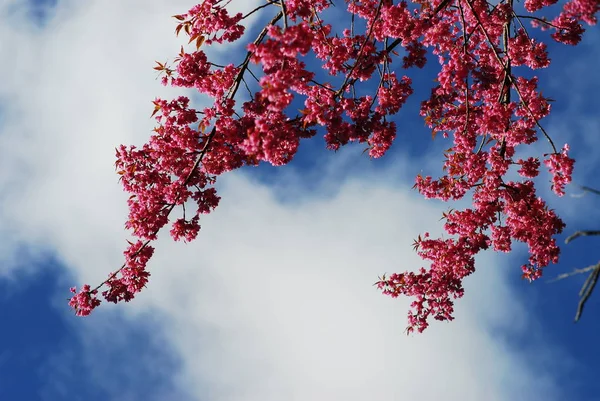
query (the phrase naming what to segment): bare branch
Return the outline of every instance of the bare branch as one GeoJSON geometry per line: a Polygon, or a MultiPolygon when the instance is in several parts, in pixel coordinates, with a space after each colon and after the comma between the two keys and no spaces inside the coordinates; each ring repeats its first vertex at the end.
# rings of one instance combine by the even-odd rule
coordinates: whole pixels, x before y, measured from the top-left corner
{"type": "Polygon", "coordinates": [[[283,22],[284,30],[287,30],[288,28],[288,22],[287,9],[285,4],[285,0],[279,0],[280,6],[282,10],[283,16],[283,22]]]}
{"type": "Polygon", "coordinates": [[[577,309],[574,321],[577,322],[581,317],[585,305],[589,299],[597,283],[600,272],[600,261],[597,264],[586,267],[587,268],[576,269],[569,273],[565,273],[558,276],[554,279],[548,282],[549,283],[554,282],[579,274],[590,272],[579,293],[580,300],[577,309]]]}
{"type": "Polygon", "coordinates": [[[273,4],[277,3],[280,0],[274,0],[267,2],[267,3],[257,7],[242,17],[242,19],[245,19],[254,13],[260,10],[261,9],[273,4]]]}
{"type": "Polygon", "coordinates": [[[578,306],[575,318],[575,322],[577,322],[581,316],[584,307],[586,303],[591,295],[598,280],[600,273],[600,262],[594,266],[594,268],[588,277],[581,290],[579,294],[581,298],[578,306]]]}
{"type": "Polygon", "coordinates": [[[585,192],[589,192],[593,193],[597,195],[600,195],[600,190],[598,190],[585,186],[580,186],[581,189],[585,192]]]}
{"type": "MultiPolygon", "coordinates": [[[[585,305],[592,293],[597,283],[600,272],[600,261],[597,264],[580,269],[576,269],[572,272],[559,275],[556,279],[552,280],[551,282],[557,281],[574,275],[590,272],[579,293],[580,299],[575,317],[575,322],[579,321],[585,305]]],[[[600,236],[600,230],[581,230],[574,233],[564,240],[566,244],[582,236],[600,236]]],[[[585,193],[578,195],[570,195],[576,197],[583,197],[587,191],[595,194],[600,195],[600,191],[586,186],[579,186],[585,193]]]]}
{"type": "Polygon", "coordinates": [[[571,272],[558,275],[555,279],[548,281],[548,283],[551,283],[562,280],[575,275],[580,274],[586,273],[596,268],[597,266],[598,265],[593,265],[585,268],[575,269],[571,272]]]}
{"type": "Polygon", "coordinates": [[[565,244],[567,244],[573,240],[579,237],[584,236],[596,236],[600,235],[600,231],[596,230],[581,230],[583,231],[578,231],[571,235],[567,238],[565,240],[565,244]]]}

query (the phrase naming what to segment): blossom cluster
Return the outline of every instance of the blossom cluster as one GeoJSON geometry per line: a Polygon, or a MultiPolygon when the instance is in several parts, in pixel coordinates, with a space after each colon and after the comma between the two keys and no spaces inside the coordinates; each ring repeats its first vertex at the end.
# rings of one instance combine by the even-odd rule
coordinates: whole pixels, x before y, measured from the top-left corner
{"type": "Polygon", "coordinates": [[[213,184],[219,174],[265,161],[279,167],[291,162],[302,141],[323,132],[326,146],[333,151],[351,142],[363,143],[371,158],[383,157],[397,138],[397,116],[413,91],[411,78],[399,71],[424,67],[429,51],[441,65],[430,97],[422,102],[420,113],[433,134],[454,140],[445,154],[443,177],[417,176],[415,186],[423,196],[447,201],[472,196],[472,207],[444,213],[446,238],[419,237],[414,245],[419,255],[430,264],[427,268],[382,277],[377,286],[387,295],[415,297],[409,317],[409,330],[424,330],[431,319],[452,320],[455,300],[464,294],[463,280],[475,271],[474,255],[488,248],[509,253],[515,240],[528,245],[529,261],[521,267],[524,279],[535,280],[547,265],[558,261],[559,249],[554,238],[565,227],[562,221],[537,194],[532,178],[538,176],[541,163],[537,155],[515,160],[515,150],[545,137],[551,150],[544,162],[552,177],[553,190],[560,196],[571,179],[574,161],[568,155],[568,145],[559,151],[539,122],[551,112],[550,102],[538,88],[538,78],[517,75],[525,67],[534,70],[550,66],[546,44],[531,37],[520,20],[529,19],[534,27],[553,31],[550,37],[559,42],[576,45],[584,31],[581,22],[596,23],[598,0],[570,0],[551,22],[539,14],[556,0],[525,0],[525,16],[507,0],[492,7],[486,0],[397,1],[393,0],[345,0],[349,26],[337,34],[325,10],[333,4],[330,0],[284,0],[267,2],[249,13],[230,15],[224,0],[204,0],[184,14],[176,15],[176,33],[188,35],[192,50],[182,50],[171,65],[157,63],[165,85],[192,88],[213,100],[211,105],[201,110],[191,109],[188,97],[154,101],[154,112],[158,125],[149,141],[141,147],[119,146],[116,165],[124,190],[130,193],[127,227],[138,240],[125,250],[125,264],[97,288],[83,286],[70,303],[83,316],[99,305],[98,288],[106,286],[103,297],[110,302],[129,301],[146,285],[150,274],[146,268],[154,250],[149,244],[169,221],[176,207],[183,215],[172,220],[170,234],[176,240],[192,241],[199,233],[201,216],[213,210],[220,201],[213,184]],[[221,65],[211,62],[204,49],[210,45],[243,40],[245,18],[260,12],[271,18],[255,39],[246,43],[247,54],[236,64],[221,65]],[[505,177],[515,165],[522,180],[510,181],[505,177]],[[238,93],[245,88],[246,101],[238,93]],[[322,68],[308,68],[316,63],[322,68]]]}

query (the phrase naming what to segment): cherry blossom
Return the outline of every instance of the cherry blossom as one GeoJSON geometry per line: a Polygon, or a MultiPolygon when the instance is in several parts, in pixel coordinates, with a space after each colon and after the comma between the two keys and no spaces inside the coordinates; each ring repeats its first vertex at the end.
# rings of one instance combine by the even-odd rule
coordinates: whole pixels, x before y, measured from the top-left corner
{"type": "Polygon", "coordinates": [[[522,277],[532,281],[540,277],[545,267],[558,261],[559,251],[555,238],[565,225],[537,194],[533,179],[540,174],[540,155],[530,154],[515,160],[516,149],[532,152],[527,146],[543,138],[549,148],[543,162],[552,178],[552,190],[561,197],[572,176],[574,161],[568,154],[568,144],[558,151],[541,121],[551,113],[550,99],[541,94],[539,79],[530,71],[550,67],[547,39],[576,46],[585,30],[581,23],[595,24],[599,6],[598,0],[570,0],[551,21],[544,15],[557,0],[525,0],[525,11],[509,0],[491,3],[484,0],[399,1],[393,0],[336,0],[336,9],[345,8],[347,18],[331,20],[326,11],[335,3],[328,0],[271,0],[244,15],[230,11],[224,0],[204,0],[184,14],[176,15],[176,33],[185,37],[186,44],[171,64],[156,62],[164,85],[192,88],[211,99],[209,106],[197,111],[183,95],[173,100],[155,99],[153,114],[158,124],[148,142],[140,147],[122,145],[116,149],[116,167],[124,190],[130,193],[128,220],[125,225],[137,239],[125,250],[125,263],[96,288],[85,285],[69,301],[79,315],[87,315],[100,304],[98,289],[108,302],[130,301],[149,282],[148,264],[158,232],[171,222],[170,235],[176,240],[193,241],[199,233],[201,216],[211,212],[220,202],[214,186],[217,176],[244,166],[266,162],[279,166],[290,163],[302,142],[322,133],[328,149],[335,150],[354,141],[363,145],[371,158],[383,157],[396,140],[406,100],[413,94],[411,69],[425,66],[428,54],[441,65],[429,98],[422,101],[420,113],[433,138],[448,138],[453,144],[443,153],[443,176],[416,176],[415,187],[424,197],[450,201],[471,197],[472,207],[443,213],[446,238],[431,238],[426,232],[415,241],[415,250],[428,265],[413,271],[382,276],[376,285],[385,295],[414,297],[407,331],[423,331],[434,320],[453,320],[454,300],[464,295],[463,279],[475,272],[475,255],[486,249],[509,253],[515,241],[527,244],[530,259],[521,266],[522,277]],[[248,52],[225,66],[212,62],[204,48],[242,40],[247,17],[260,13],[267,23],[252,41],[243,44],[248,52]],[[515,169],[522,179],[510,182],[507,177],[515,169]],[[532,34],[532,27],[549,34],[532,34]]]}

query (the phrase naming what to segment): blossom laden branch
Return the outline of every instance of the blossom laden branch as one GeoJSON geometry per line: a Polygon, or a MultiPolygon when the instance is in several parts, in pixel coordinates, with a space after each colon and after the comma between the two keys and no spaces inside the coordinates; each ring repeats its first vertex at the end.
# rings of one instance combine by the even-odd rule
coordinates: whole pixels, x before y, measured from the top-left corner
{"type": "MultiPolygon", "coordinates": [[[[174,222],[170,233],[174,239],[195,240],[200,228],[199,216],[213,210],[219,204],[214,185],[217,176],[241,167],[266,162],[279,167],[291,162],[301,142],[323,131],[327,148],[335,151],[351,142],[364,143],[370,157],[383,157],[397,138],[396,116],[413,92],[411,78],[397,73],[397,69],[423,68],[428,50],[441,64],[430,98],[422,102],[420,113],[433,136],[453,137],[453,144],[444,154],[444,176],[437,178],[417,176],[415,186],[424,197],[450,201],[472,195],[473,207],[444,213],[446,239],[418,236],[416,252],[431,265],[427,268],[385,276],[376,284],[385,295],[414,297],[408,331],[424,331],[430,319],[453,320],[453,301],[463,295],[463,280],[475,271],[474,255],[486,249],[509,253],[513,240],[528,244],[529,261],[521,266],[523,279],[536,280],[545,266],[558,261],[559,249],[554,238],[565,225],[537,194],[532,178],[539,175],[540,157],[514,160],[515,149],[535,142],[539,131],[549,142],[551,151],[543,162],[552,176],[552,189],[560,197],[571,180],[573,165],[567,144],[559,152],[540,121],[550,113],[550,99],[541,95],[536,77],[517,76],[517,67],[546,68],[550,64],[545,43],[533,41],[515,12],[512,0],[502,0],[492,7],[484,0],[420,1],[421,9],[411,9],[406,1],[378,0],[345,1],[350,19],[349,28],[336,35],[322,13],[334,3],[327,0],[272,0],[245,14],[230,15],[222,0],[205,0],[178,17],[177,33],[184,32],[196,49],[188,53],[182,49],[172,68],[160,62],[155,69],[164,72],[163,84],[194,89],[214,99],[211,107],[193,110],[184,96],[171,101],[156,99],[154,113],[160,125],[142,149],[122,146],[117,152],[117,165],[125,190],[131,193],[127,226],[140,241],[130,244],[124,265],[104,282],[110,289],[102,293],[109,302],[128,301],[143,288],[149,275],[145,268],[153,250],[150,245],[177,205],[183,207],[183,217],[174,222]],[[212,63],[201,47],[240,40],[244,29],[241,21],[258,12],[270,13],[277,10],[256,39],[247,45],[246,57],[238,66],[212,63]],[[243,82],[251,98],[238,106],[237,91],[243,82]],[[516,164],[521,179],[509,182],[505,177],[516,164]],[[323,67],[310,71],[305,62],[308,55],[323,67]],[[185,202],[196,201],[196,212],[188,219],[185,202]],[[244,78],[246,72],[254,78],[259,89],[254,90],[244,78]],[[256,74],[248,68],[251,61],[263,70],[256,74]],[[355,21],[364,21],[364,32],[357,32],[355,21]],[[298,115],[293,101],[304,102],[298,115]],[[403,51],[401,63],[395,64],[400,47],[403,51]],[[519,101],[511,99],[513,89],[519,101]]],[[[576,45],[584,31],[579,21],[594,22],[598,0],[570,0],[557,17],[541,29],[554,29],[553,40],[576,45]]],[[[88,314],[98,303],[97,290],[85,285],[70,301],[79,314],[88,314]]],[[[530,14],[545,9],[553,0],[525,0],[525,8],[530,14]]]]}
{"type": "MultiPolygon", "coordinates": [[[[145,242],[129,243],[130,247],[126,252],[126,262],[118,269],[110,274],[108,278],[93,289],[88,285],[84,285],[78,294],[75,287],[71,288],[71,292],[75,294],[68,303],[76,310],[77,315],[86,316],[96,307],[100,305],[100,301],[96,297],[99,289],[107,284],[111,288],[103,293],[107,300],[115,303],[121,300],[129,301],[144,287],[150,274],[145,269],[146,264],[152,255],[154,250],[149,244],[156,236],[166,222],[164,220],[147,236],[148,238],[145,242]],[[123,279],[118,279],[117,275],[132,267],[135,264],[137,269],[124,275],[123,279]]],[[[182,183],[181,187],[187,187],[192,181],[194,177],[200,174],[198,169],[209,149],[212,141],[217,131],[215,124],[209,134],[204,136],[204,143],[192,167],[182,183]]],[[[172,235],[177,238],[183,234],[189,241],[194,238],[199,228],[196,215],[190,222],[178,220],[172,231],[172,235]]],[[[237,92],[244,73],[248,66],[252,52],[248,52],[225,99],[232,99],[237,92]]],[[[174,202],[166,204],[166,208],[161,208],[162,215],[169,216],[177,204],[183,205],[181,198],[184,194],[180,192],[175,197],[174,202]]],[[[207,202],[207,208],[214,208],[218,200],[211,190],[212,202],[207,202]]],[[[266,27],[259,35],[254,43],[259,44],[265,37],[268,27],[266,27]]],[[[166,108],[164,103],[156,102],[155,112],[166,108]]],[[[271,20],[271,25],[281,18],[281,12],[271,20]]],[[[159,63],[160,67],[170,76],[172,72],[159,63]]],[[[188,117],[189,122],[195,121],[195,117],[188,117]]],[[[183,99],[179,100],[187,106],[187,101],[183,99]]],[[[183,16],[176,16],[179,21],[183,16]]],[[[117,149],[117,157],[121,156],[117,149]]],[[[123,166],[118,161],[117,166],[123,166]]],[[[203,178],[208,182],[210,178],[203,178]]]]}

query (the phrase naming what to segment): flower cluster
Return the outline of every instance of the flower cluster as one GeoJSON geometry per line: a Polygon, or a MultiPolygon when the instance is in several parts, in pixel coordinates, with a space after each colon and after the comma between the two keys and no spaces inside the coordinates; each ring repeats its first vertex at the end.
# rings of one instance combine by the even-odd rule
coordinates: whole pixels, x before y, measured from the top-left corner
{"type": "Polygon", "coordinates": [[[564,189],[567,184],[571,182],[574,164],[574,160],[568,156],[569,146],[565,144],[561,152],[550,154],[548,159],[543,162],[548,167],[550,172],[553,176],[552,190],[559,196],[563,196],[565,194],[564,189]]]}
{"type": "MultiPolygon", "coordinates": [[[[154,250],[149,244],[169,221],[175,208],[182,211],[182,216],[173,219],[170,232],[175,240],[193,241],[199,233],[201,215],[211,212],[220,202],[214,187],[216,176],[241,167],[266,162],[278,166],[290,163],[303,140],[323,131],[326,146],[333,151],[351,142],[362,143],[371,157],[383,157],[397,138],[397,116],[413,91],[411,78],[398,73],[398,68],[424,67],[428,50],[441,65],[430,97],[422,102],[420,112],[433,137],[452,138],[452,146],[444,152],[444,176],[417,176],[415,186],[423,196],[447,201],[472,196],[472,207],[444,213],[446,238],[419,237],[414,247],[430,267],[382,278],[377,285],[386,295],[415,297],[409,317],[409,330],[425,330],[430,319],[453,320],[454,300],[464,295],[463,280],[475,271],[475,255],[488,248],[509,253],[515,240],[527,244],[530,260],[521,267],[524,279],[539,279],[545,266],[558,261],[559,249],[554,238],[565,225],[537,194],[532,179],[539,175],[540,159],[534,155],[514,161],[515,152],[544,134],[552,149],[544,163],[553,177],[553,190],[560,196],[571,179],[573,163],[566,146],[559,152],[539,121],[551,113],[550,100],[541,94],[536,76],[519,76],[525,66],[533,71],[550,65],[546,43],[533,39],[520,22],[523,18],[510,2],[502,2],[492,8],[483,0],[455,0],[415,1],[421,7],[414,7],[405,1],[377,0],[346,1],[348,27],[336,33],[325,11],[333,3],[328,0],[288,0],[267,2],[245,15],[228,13],[225,0],[204,0],[185,14],[177,15],[176,34],[185,33],[194,49],[182,50],[171,66],[157,62],[165,85],[192,88],[212,99],[212,105],[201,110],[192,109],[188,97],[154,101],[154,114],[159,125],[144,146],[118,147],[116,167],[125,191],[129,192],[129,218],[125,225],[138,240],[125,250],[125,264],[94,290],[86,284],[69,302],[79,315],[86,315],[101,302],[96,298],[100,286],[108,287],[102,294],[108,302],[130,301],[147,283],[150,275],[146,268],[154,250]],[[246,44],[247,54],[236,64],[221,65],[211,62],[202,47],[240,40],[244,32],[243,19],[262,11],[272,17],[255,39],[246,44]],[[520,182],[505,179],[512,166],[519,166],[520,182]],[[240,88],[247,91],[246,101],[238,105],[240,88]],[[321,68],[309,69],[308,63],[319,63],[321,68]]],[[[584,31],[581,22],[596,23],[598,0],[570,0],[551,22],[539,14],[556,0],[525,0],[525,9],[533,25],[552,32],[550,36],[561,43],[578,44],[584,31]]]]}
{"type": "Polygon", "coordinates": [[[86,316],[90,314],[93,309],[100,305],[101,301],[97,297],[97,290],[91,290],[91,286],[86,284],[82,286],[81,290],[77,293],[76,287],[73,287],[69,290],[75,295],[70,299],[69,304],[75,311],[76,315],[81,316],[86,316]]]}
{"type": "Polygon", "coordinates": [[[185,31],[193,40],[199,38],[209,44],[214,42],[221,43],[224,41],[231,42],[235,41],[241,37],[244,32],[244,26],[238,23],[243,19],[242,13],[238,13],[232,17],[225,8],[226,4],[223,0],[204,0],[203,2],[193,7],[185,14],[174,16],[178,21],[182,21],[177,27],[176,31],[178,34],[182,27],[185,31]]]}

